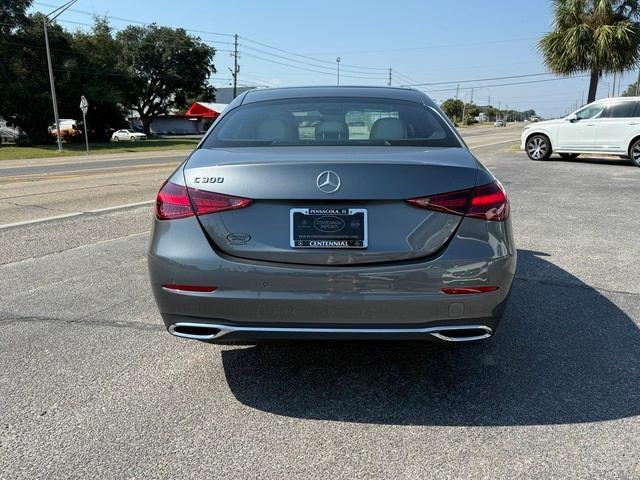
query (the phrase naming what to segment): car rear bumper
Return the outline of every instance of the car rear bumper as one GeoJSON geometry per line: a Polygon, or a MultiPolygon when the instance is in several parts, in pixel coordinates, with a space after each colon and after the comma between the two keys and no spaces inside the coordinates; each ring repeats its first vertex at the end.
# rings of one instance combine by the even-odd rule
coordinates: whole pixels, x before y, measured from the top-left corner
{"type": "Polygon", "coordinates": [[[166,327],[175,335],[217,343],[240,343],[266,340],[301,339],[424,339],[435,340],[488,338],[495,331],[507,298],[515,271],[516,257],[509,222],[488,222],[464,218],[457,232],[445,248],[435,258],[389,264],[362,264],[350,266],[309,266],[252,261],[226,256],[211,247],[195,217],[169,221],[155,221],[148,259],[152,288],[166,327]],[[499,289],[486,293],[449,295],[441,290],[446,287],[461,287],[493,284],[499,289]],[[207,293],[170,290],[163,286],[172,284],[213,286],[217,290],[207,293]]]}
{"type": "Polygon", "coordinates": [[[185,318],[164,313],[163,318],[169,332],[178,337],[213,343],[253,343],[258,341],[323,340],[423,340],[454,342],[474,341],[490,338],[496,329],[496,318],[491,318],[465,321],[458,324],[452,323],[443,323],[437,326],[430,324],[425,326],[415,325],[406,326],[402,325],[377,326],[357,325],[341,325],[331,326],[320,324],[316,326],[291,324],[287,325],[267,324],[242,324],[222,323],[209,319],[185,318]]]}

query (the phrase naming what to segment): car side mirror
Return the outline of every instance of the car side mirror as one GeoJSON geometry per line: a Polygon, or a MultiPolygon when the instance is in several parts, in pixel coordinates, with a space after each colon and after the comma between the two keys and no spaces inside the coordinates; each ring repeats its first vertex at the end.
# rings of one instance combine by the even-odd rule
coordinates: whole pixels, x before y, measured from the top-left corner
{"type": "Polygon", "coordinates": [[[573,122],[571,123],[578,121],[579,119],[576,114],[571,114],[564,118],[568,121],[573,122]]]}

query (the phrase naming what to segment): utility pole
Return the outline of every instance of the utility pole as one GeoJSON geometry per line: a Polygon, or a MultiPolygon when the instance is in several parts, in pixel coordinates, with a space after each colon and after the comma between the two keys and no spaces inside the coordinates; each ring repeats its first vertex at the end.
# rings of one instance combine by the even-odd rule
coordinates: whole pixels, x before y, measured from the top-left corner
{"type": "Polygon", "coordinates": [[[234,49],[233,53],[234,61],[234,68],[232,73],[233,81],[233,98],[235,98],[237,94],[237,77],[239,72],[238,57],[238,34],[234,34],[234,49]]]}
{"type": "Polygon", "coordinates": [[[464,124],[464,122],[466,110],[466,104],[465,99],[466,101],[466,97],[467,96],[463,97],[463,106],[462,119],[461,119],[463,126],[464,124]]]}
{"type": "Polygon", "coordinates": [[[51,56],[48,38],[47,26],[53,22],[57,17],[74,4],[78,0],[71,0],[44,16],[43,24],[44,30],[45,44],[47,59],[50,83],[51,94],[53,107],[54,116],[56,127],[56,135],[58,148],[58,152],[62,152],[62,146],[60,130],[60,124],[58,112],[56,95],[51,56]]]}
{"type": "Polygon", "coordinates": [[[390,66],[388,73],[388,86],[391,86],[392,82],[392,69],[390,66]]]}
{"type": "Polygon", "coordinates": [[[620,97],[620,92],[621,88],[622,78],[623,72],[620,73],[620,78],[618,80],[617,96],[620,97]]]}
{"type": "Polygon", "coordinates": [[[610,97],[614,97],[615,96],[616,86],[616,74],[614,71],[613,78],[613,84],[610,97]]]}
{"type": "Polygon", "coordinates": [[[83,128],[85,135],[86,153],[88,154],[89,153],[88,130],[86,119],[86,112],[87,114],[89,104],[84,95],[82,96],[81,97],[80,108],[82,112],[83,116],[83,128]]]}
{"type": "Polygon", "coordinates": [[[635,96],[639,96],[640,94],[640,70],[639,68],[637,81],[636,83],[635,96]]]}
{"type": "Polygon", "coordinates": [[[457,84],[456,89],[455,99],[458,100],[459,92],[459,84],[457,84]]]}
{"type": "Polygon", "coordinates": [[[472,104],[473,102],[474,87],[472,87],[471,90],[470,98],[470,102],[468,103],[472,104]]]}
{"type": "Polygon", "coordinates": [[[341,84],[340,83],[340,65],[341,57],[337,57],[336,59],[337,67],[337,85],[341,84]]]}

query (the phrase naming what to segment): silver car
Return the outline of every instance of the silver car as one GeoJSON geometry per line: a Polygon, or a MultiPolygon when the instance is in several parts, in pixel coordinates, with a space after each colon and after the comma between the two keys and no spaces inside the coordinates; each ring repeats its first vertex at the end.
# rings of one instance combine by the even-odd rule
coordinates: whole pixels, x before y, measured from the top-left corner
{"type": "Polygon", "coordinates": [[[516,256],[509,216],[509,203],[500,182],[473,156],[442,111],[424,93],[411,89],[367,87],[300,87],[248,91],[235,99],[218,119],[188,159],[170,176],[158,194],[148,260],[153,293],[167,329],[175,336],[217,343],[247,343],[285,339],[398,340],[424,339],[457,342],[489,338],[496,330],[515,274],[516,256]]]}

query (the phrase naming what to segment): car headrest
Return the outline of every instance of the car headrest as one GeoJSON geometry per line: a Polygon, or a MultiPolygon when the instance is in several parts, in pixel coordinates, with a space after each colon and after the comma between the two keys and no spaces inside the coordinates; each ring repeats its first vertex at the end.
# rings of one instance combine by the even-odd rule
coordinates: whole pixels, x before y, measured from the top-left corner
{"type": "Polygon", "coordinates": [[[380,118],[373,123],[371,129],[369,138],[373,140],[402,139],[407,138],[407,129],[405,123],[398,118],[380,118]]]}
{"type": "Polygon", "coordinates": [[[349,130],[347,125],[344,121],[326,120],[321,122],[316,127],[315,134],[316,140],[349,140],[349,130]]]}
{"type": "Polygon", "coordinates": [[[283,141],[293,141],[298,139],[297,130],[293,124],[281,119],[269,118],[262,121],[258,126],[256,130],[256,139],[260,140],[283,141]]]}

